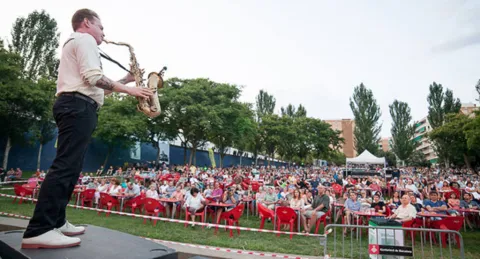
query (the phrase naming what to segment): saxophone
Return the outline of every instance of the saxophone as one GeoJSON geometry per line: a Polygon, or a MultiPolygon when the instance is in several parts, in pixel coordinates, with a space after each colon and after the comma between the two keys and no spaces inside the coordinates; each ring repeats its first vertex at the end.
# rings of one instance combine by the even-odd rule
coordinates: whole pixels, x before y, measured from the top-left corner
{"type": "Polygon", "coordinates": [[[124,46],[128,47],[130,54],[130,71],[133,75],[136,83],[136,87],[147,88],[153,90],[153,96],[145,98],[139,97],[135,97],[139,102],[137,105],[137,110],[144,113],[146,115],[151,118],[154,118],[161,114],[161,106],[159,100],[158,93],[158,89],[162,88],[164,83],[163,79],[163,75],[167,68],[165,67],[159,72],[151,72],[148,76],[147,83],[146,87],[144,82],[143,77],[144,72],[140,68],[135,55],[133,47],[129,44],[122,42],[115,42],[108,40],[102,40],[108,44],[112,44],[117,45],[124,46]]]}

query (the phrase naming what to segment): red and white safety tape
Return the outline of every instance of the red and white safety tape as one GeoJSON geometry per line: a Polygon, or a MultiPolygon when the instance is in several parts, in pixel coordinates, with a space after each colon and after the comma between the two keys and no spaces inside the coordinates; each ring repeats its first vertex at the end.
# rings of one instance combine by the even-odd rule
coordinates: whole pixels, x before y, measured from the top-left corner
{"type": "MultiPolygon", "coordinates": [[[[286,234],[291,235],[289,234],[304,236],[325,237],[327,234],[314,234],[306,233],[292,232],[272,230],[251,228],[225,225],[208,223],[187,221],[185,220],[174,219],[152,216],[137,214],[116,211],[87,207],[69,204],[67,206],[80,209],[101,212],[109,213],[114,214],[139,218],[156,220],[170,222],[186,224],[192,224],[202,226],[216,227],[225,229],[240,230],[256,232],[273,233],[286,234]]],[[[22,198],[21,196],[18,196],[0,193],[0,197],[18,198],[22,198]]],[[[28,198],[24,196],[22,200],[37,201],[37,199],[28,198]]]]}
{"type": "MultiPolygon", "coordinates": [[[[146,237],[140,237],[147,240],[158,243],[169,244],[179,245],[189,247],[205,249],[216,251],[226,252],[240,254],[245,254],[258,256],[269,257],[281,258],[292,259],[310,259],[306,257],[284,255],[280,254],[266,253],[256,252],[244,250],[239,250],[227,248],[223,248],[210,246],[200,245],[187,243],[183,243],[165,240],[154,239],[146,237]]],[[[0,215],[18,218],[25,219],[29,220],[31,218],[26,216],[15,214],[4,212],[0,212],[0,215]]]]}
{"type": "Polygon", "coordinates": [[[250,255],[268,257],[282,258],[293,259],[308,259],[307,257],[303,257],[286,255],[269,253],[253,252],[254,251],[239,250],[226,248],[222,248],[209,246],[192,244],[186,243],[182,243],[170,241],[161,240],[148,238],[144,237],[147,241],[148,240],[158,243],[169,244],[180,245],[189,247],[205,249],[217,251],[233,253],[250,255]]]}
{"type": "MultiPolygon", "coordinates": [[[[27,180],[22,180],[20,181],[8,181],[0,182],[0,185],[6,185],[14,183],[26,183],[29,181],[27,180]]],[[[118,176],[96,176],[94,177],[90,177],[90,179],[94,179],[111,178],[115,178],[118,176]]],[[[39,180],[39,182],[42,182],[42,180],[39,180]]]]}

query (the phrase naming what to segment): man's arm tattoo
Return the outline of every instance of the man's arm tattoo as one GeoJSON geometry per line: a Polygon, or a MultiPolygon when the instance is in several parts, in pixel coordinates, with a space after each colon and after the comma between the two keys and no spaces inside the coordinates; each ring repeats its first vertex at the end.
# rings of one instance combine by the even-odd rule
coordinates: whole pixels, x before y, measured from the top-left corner
{"type": "Polygon", "coordinates": [[[112,91],[114,87],[114,82],[111,80],[104,76],[97,81],[96,86],[103,89],[112,91]]]}

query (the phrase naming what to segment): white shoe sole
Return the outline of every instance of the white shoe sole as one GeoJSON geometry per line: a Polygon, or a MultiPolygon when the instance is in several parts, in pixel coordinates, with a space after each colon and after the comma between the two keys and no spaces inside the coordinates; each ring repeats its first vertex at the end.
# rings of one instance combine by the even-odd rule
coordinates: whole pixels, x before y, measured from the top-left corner
{"type": "Polygon", "coordinates": [[[22,244],[21,248],[24,249],[37,249],[41,248],[52,249],[66,248],[80,245],[81,241],[75,243],[63,245],[54,245],[36,244],[22,244]]]}

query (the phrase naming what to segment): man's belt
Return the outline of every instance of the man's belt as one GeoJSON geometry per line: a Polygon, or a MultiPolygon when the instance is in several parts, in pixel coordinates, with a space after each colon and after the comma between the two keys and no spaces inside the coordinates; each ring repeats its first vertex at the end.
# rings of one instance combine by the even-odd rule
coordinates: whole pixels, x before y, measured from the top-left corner
{"type": "Polygon", "coordinates": [[[76,98],[81,99],[93,105],[96,111],[97,110],[98,112],[99,108],[99,107],[96,101],[89,97],[85,95],[78,92],[63,92],[65,93],[61,93],[60,96],[72,96],[76,98]]]}

